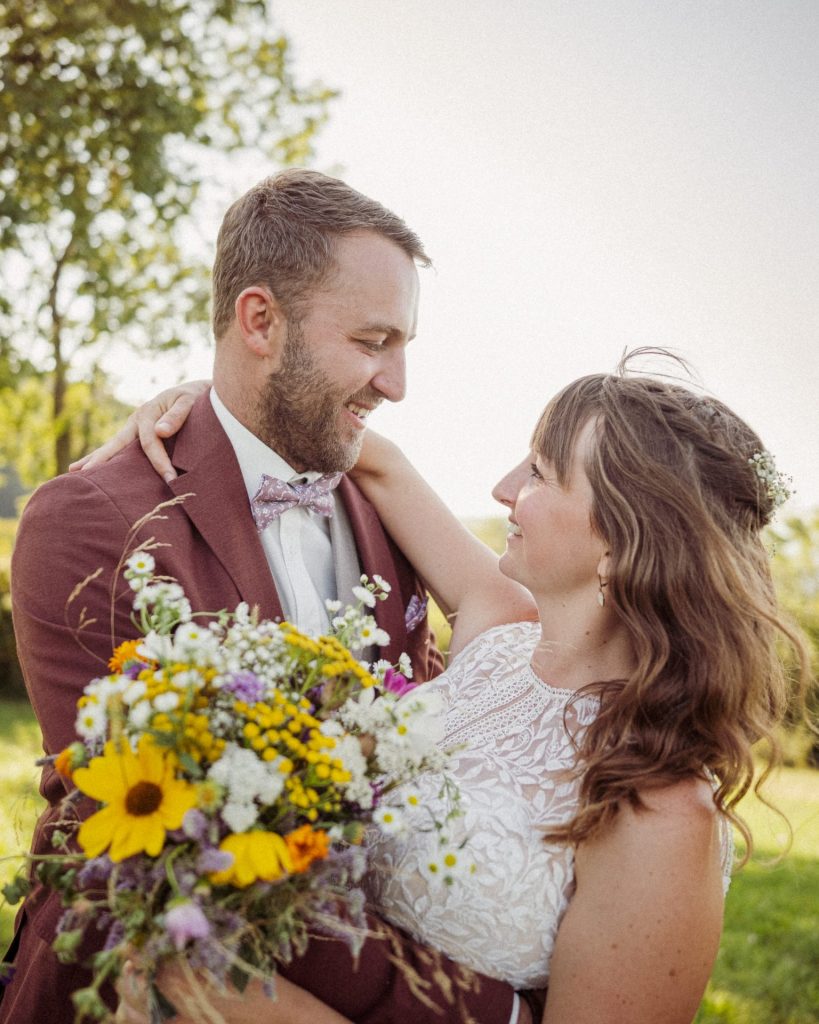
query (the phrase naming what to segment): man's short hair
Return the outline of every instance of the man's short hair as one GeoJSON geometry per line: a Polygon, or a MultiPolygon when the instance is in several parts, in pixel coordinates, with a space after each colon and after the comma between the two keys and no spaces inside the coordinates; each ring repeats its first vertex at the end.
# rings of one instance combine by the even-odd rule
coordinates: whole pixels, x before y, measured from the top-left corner
{"type": "Polygon", "coordinates": [[[372,230],[391,240],[422,267],[431,263],[418,237],[399,217],[338,179],[311,170],[292,169],[264,179],[230,206],[220,228],[213,271],[213,331],[218,340],[234,320],[236,298],[246,287],[263,284],[273,293],[288,317],[298,317],[300,303],[309,291],[319,285],[332,269],[335,237],[357,230],[372,230]]]}

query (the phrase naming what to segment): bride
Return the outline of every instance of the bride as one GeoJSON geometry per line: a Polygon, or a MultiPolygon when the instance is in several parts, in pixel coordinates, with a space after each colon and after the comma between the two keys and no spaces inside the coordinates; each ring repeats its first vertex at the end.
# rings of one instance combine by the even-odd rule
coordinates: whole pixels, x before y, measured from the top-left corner
{"type": "MultiPolygon", "coordinates": [[[[394,445],[370,432],[353,476],[442,607],[455,616],[449,669],[435,681],[447,707],[445,746],[459,746],[453,767],[465,812],[459,823],[474,867],[447,887],[431,886],[426,868],[434,839],[411,821],[406,832],[373,842],[369,885],[371,900],[381,916],[455,959],[522,989],[547,988],[542,1024],[688,1024],[694,1017],[716,957],[732,857],[730,823],[751,841],[735,805],[753,782],[752,743],[771,734],[787,703],[787,681],[773,646],[778,633],[792,641],[808,674],[801,642],[777,616],[766,552],[759,536],[786,490],[759,438],[727,406],[667,381],[630,376],[622,369],[615,375],[589,375],[567,386],[550,402],[533,432],[529,454],[493,490],[508,513],[509,534],[499,570],[530,591],[538,620],[501,626],[493,584],[498,565],[451,514],[394,445]]],[[[297,986],[282,980],[275,1003],[250,985],[241,999],[213,996],[227,1022],[332,1024],[344,1018],[297,986]]],[[[121,984],[120,1022],[146,1022],[145,985],[132,970],[121,984]]],[[[180,1006],[184,1006],[184,973],[169,967],[160,976],[161,989],[180,1006]]],[[[429,776],[422,787],[423,803],[434,805],[441,781],[429,776]]]]}

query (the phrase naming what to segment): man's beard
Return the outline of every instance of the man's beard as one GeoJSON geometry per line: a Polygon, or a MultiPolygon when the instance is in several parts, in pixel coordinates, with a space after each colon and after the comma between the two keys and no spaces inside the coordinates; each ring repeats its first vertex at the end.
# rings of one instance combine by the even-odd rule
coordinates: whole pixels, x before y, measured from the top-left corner
{"type": "Polygon", "coordinates": [[[290,322],[280,368],[268,377],[258,402],[256,413],[256,432],[260,439],[298,471],[313,470],[325,473],[345,472],[353,467],[359,455],[362,441],[361,434],[346,439],[341,437],[338,419],[340,409],[346,402],[358,400],[367,404],[374,404],[371,392],[347,395],[337,389],[330,379],[315,366],[298,324],[290,322]]]}

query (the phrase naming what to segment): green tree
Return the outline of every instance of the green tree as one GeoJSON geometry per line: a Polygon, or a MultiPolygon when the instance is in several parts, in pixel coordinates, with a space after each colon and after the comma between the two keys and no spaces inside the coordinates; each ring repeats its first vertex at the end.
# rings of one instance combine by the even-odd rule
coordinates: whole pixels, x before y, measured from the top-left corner
{"type": "MultiPolygon", "coordinates": [[[[119,428],[130,410],[112,394],[108,380],[102,371],[95,367],[86,380],[77,380],[67,383],[63,398],[63,408],[58,419],[54,418],[48,377],[32,373],[20,374],[14,386],[0,390],[0,468],[13,466],[23,486],[30,490],[57,472],[55,439],[60,435],[71,440],[71,446],[67,453],[72,460],[96,445],[100,439],[110,436],[119,428]]],[[[0,486],[4,483],[4,474],[0,471],[0,486]]]]}
{"type": "Polygon", "coordinates": [[[198,193],[214,155],[250,149],[279,165],[310,160],[314,134],[325,118],[333,92],[320,85],[300,86],[294,78],[290,44],[273,25],[266,0],[0,0],[0,390],[16,387],[10,378],[48,373],[54,470],[64,472],[71,457],[74,420],[68,414],[71,380],[93,379],[93,369],[114,341],[144,352],[168,350],[200,338],[207,311],[207,269],[202,260],[183,254],[180,231],[191,224],[198,193]]]}
{"type": "MultiPolygon", "coordinates": [[[[819,623],[819,507],[801,517],[791,516],[782,523],[769,528],[768,535],[773,547],[772,570],[781,607],[799,626],[807,639],[811,655],[813,684],[807,698],[808,710],[815,728],[819,727],[819,623]]],[[[811,762],[819,767],[819,733],[812,734],[798,721],[794,726],[797,737],[801,736],[804,747],[809,749],[811,762]]]]}

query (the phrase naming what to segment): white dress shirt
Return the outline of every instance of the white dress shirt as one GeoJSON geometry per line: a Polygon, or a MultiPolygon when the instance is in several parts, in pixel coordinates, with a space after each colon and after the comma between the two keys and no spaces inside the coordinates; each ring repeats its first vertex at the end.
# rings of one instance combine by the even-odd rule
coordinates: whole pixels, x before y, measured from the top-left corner
{"type": "MultiPolygon", "coordinates": [[[[285,617],[306,632],[314,634],[326,632],[329,626],[329,618],[324,601],[337,599],[336,573],[330,536],[329,519],[302,506],[296,506],[286,511],[263,530],[260,539],[278,591],[285,617]]],[[[214,411],[229,439],[236,455],[250,501],[258,491],[264,474],[290,483],[314,481],[323,474],[314,471],[298,473],[233,416],[218,396],[215,389],[211,387],[210,396],[214,411]]],[[[332,493],[337,514],[342,507],[336,495],[332,493]]]]}

